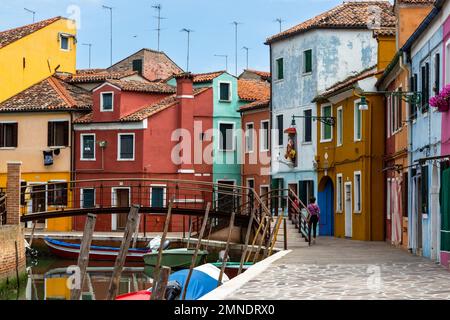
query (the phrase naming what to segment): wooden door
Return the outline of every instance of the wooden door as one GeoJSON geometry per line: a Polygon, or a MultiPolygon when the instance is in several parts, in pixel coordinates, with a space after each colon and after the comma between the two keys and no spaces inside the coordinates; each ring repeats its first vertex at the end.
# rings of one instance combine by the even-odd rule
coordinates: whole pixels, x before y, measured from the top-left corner
{"type": "Polygon", "coordinates": [[[352,184],[350,183],[346,183],[345,186],[345,194],[344,192],[345,198],[345,237],[350,238],[352,237],[352,184]]]}
{"type": "MultiPolygon", "coordinates": [[[[116,189],[116,206],[122,208],[128,207],[130,206],[129,195],[129,190],[127,189],[116,189]]],[[[118,214],[117,217],[117,230],[124,230],[126,226],[128,215],[126,214],[118,214]]]]}

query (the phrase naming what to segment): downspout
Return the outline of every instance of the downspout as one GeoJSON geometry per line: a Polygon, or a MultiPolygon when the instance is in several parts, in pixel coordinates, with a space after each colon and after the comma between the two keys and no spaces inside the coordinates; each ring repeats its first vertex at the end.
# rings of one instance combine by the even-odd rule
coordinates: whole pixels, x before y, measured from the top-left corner
{"type": "Polygon", "coordinates": [[[73,114],[71,111],[70,116],[71,136],[71,148],[70,167],[70,180],[75,182],[76,178],[74,165],[75,159],[75,142],[74,138],[75,136],[75,132],[73,124],[73,114]]]}
{"type": "Polygon", "coordinates": [[[369,208],[371,215],[370,213],[369,224],[369,241],[373,241],[372,222],[373,217],[372,202],[372,159],[372,136],[373,138],[372,131],[372,115],[374,111],[373,109],[375,105],[374,103],[371,108],[369,108],[370,112],[369,113],[369,125],[368,132],[370,137],[369,140],[369,191],[369,208]]]}

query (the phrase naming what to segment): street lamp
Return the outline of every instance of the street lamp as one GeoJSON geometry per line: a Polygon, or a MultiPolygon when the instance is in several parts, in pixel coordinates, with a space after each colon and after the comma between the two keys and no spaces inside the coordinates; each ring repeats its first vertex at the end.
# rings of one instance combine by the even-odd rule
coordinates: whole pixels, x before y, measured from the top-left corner
{"type": "Polygon", "coordinates": [[[291,126],[294,127],[296,126],[296,122],[295,119],[298,118],[312,119],[314,121],[318,121],[325,124],[325,125],[334,126],[336,122],[336,119],[333,117],[326,117],[308,116],[299,116],[293,115],[292,117],[292,121],[291,126]]]}

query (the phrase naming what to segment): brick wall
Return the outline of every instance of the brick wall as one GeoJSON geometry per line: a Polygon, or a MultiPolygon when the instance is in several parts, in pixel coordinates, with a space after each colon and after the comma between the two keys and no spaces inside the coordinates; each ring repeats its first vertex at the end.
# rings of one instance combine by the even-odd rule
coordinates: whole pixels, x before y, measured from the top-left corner
{"type": "Polygon", "coordinates": [[[24,238],[22,228],[18,225],[6,225],[0,227],[0,283],[1,283],[8,278],[10,282],[16,278],[16,259],[15,242],[17,241],[18,252],[19,260],[19,274],[23,274],[25,272],[26,264],[26,260],[24,244],[24,238]]]}

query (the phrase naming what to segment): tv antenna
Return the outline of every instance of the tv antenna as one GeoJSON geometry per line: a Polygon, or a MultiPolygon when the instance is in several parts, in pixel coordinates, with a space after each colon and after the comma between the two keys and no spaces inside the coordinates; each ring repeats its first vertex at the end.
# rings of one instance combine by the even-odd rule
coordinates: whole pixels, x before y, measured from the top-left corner
{"type": "Polygon", "coordinates": [[[243,23],[235,21],[234,21],[231,23],[234,24],[235,28],[235,76],[237,76],[238,70],[238,25],[243,23]]]}
{"type": "Polygon", "coordinates": [[[186,72],[189,72],[189,68],[190,50],[190,33],[195,31],[194,30],[185,28],[184,28],[179,32],[186,32],[187,34],[187,65],[186,72]]]}
{"type": "Polygon", "coordinates": [[[161,27],[161,20],[166,19],[168,18],[161,17],[161,12],[162,8],[161,4],[157,4],[152,6],[157,12],[157,16],[154,16],[154,18],[156,18],[158,22],[157,23],[157,29],[153,29],[156,30],[158,35],[157,38],[157,51],[160,51],[160,45],[161,27]]]}
{"type": "Polygon", "coordinates": [[[32,18],[33,20],[33,24],[35,21],[35,19],[36,11],[30,10],[32,9],[24,8],[24,10],[32,14],[33,18],[32,18]]]}
{"type": "Polygon", "coordinates": [[[226,68],[225,70],[228,72],[228,55],[224,54],[216,54],[213,56],[218,57],[220,57],[225,58],[226,68]]]}

